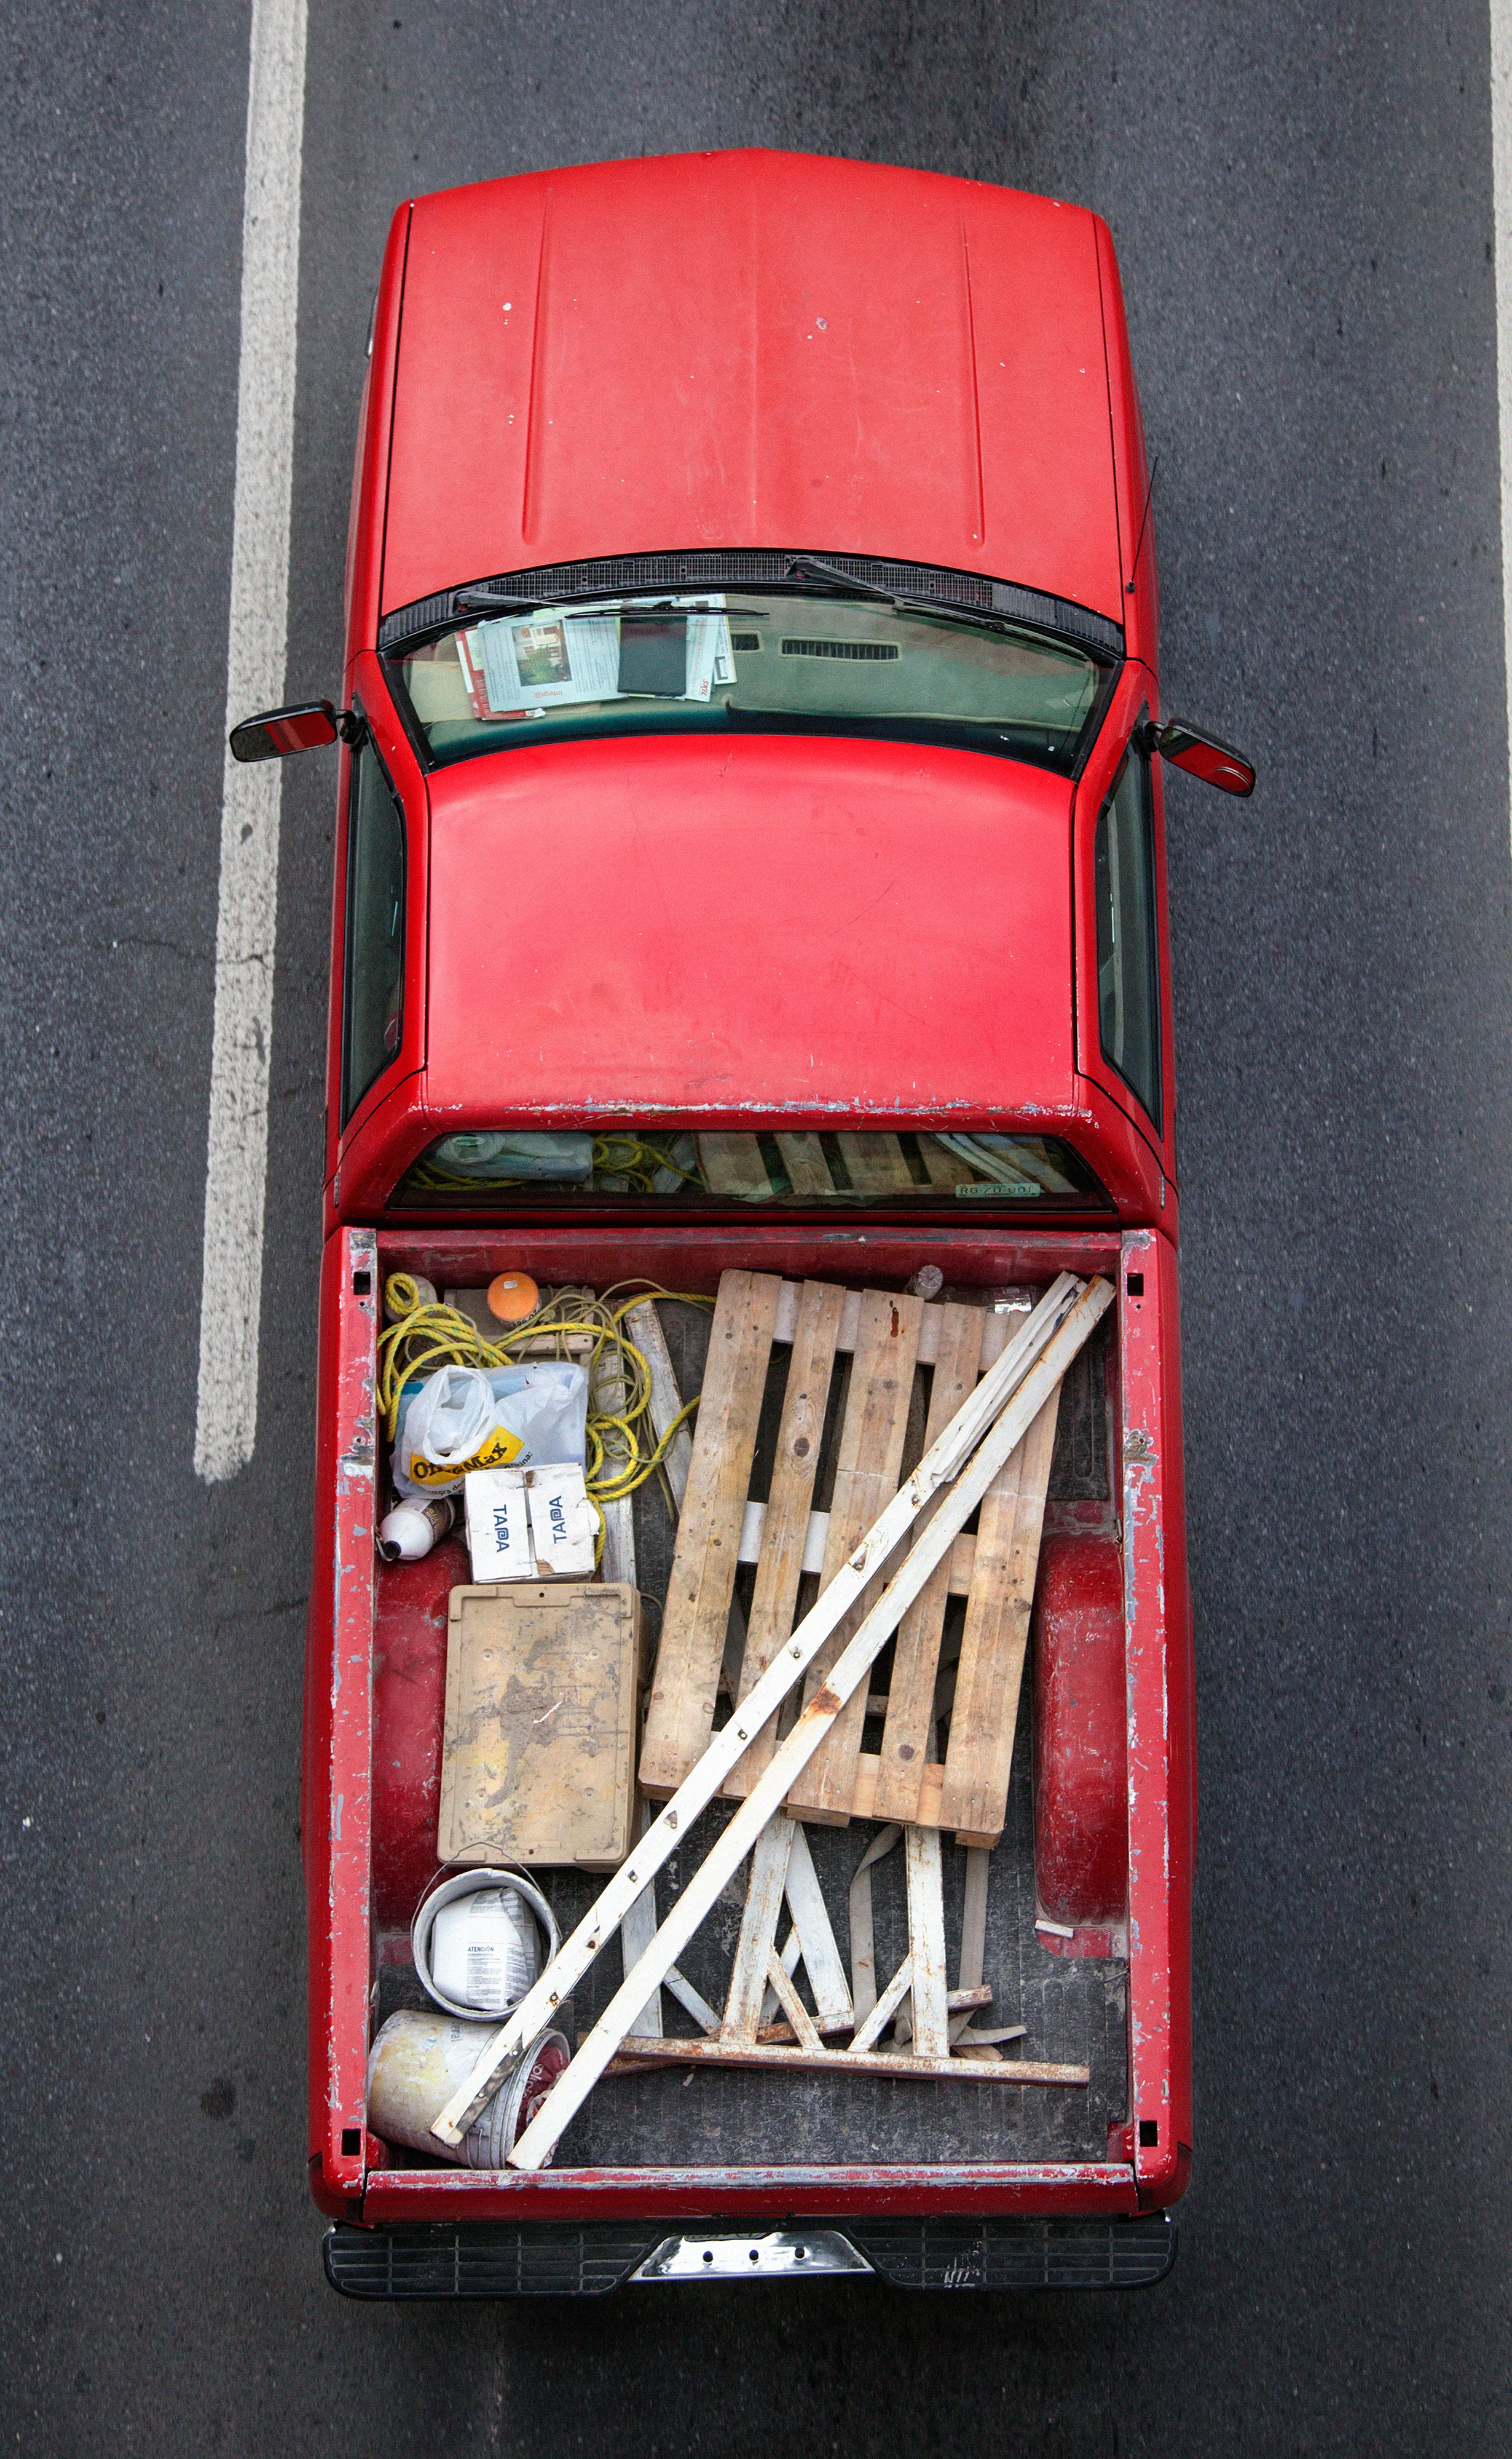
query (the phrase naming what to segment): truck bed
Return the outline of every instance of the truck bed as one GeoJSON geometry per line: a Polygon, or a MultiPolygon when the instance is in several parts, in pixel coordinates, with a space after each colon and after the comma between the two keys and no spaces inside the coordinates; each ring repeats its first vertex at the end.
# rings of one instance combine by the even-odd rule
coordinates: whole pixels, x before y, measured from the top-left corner
{"type": "MultiPolygon", "coordinates": [[[[639,2171],[657,2180],[746,2171],[763,2178],[834,2171],[1060,2172],[1073,2163],[1084,2177],[1124,2158],[1132,2101],[1128,1963],[1124,1934],[1069,1942],[1036,1931],[1032,1650],[1019,1706],[1006,1826],[991,1856],[984,1977],[995,1997],[980,2025],[1025,2024],[1027,2037],[1005,2054],[1088,2067],[1089,2086],[1040,2088],[671,2065],[606,2075],[569,2127],[556,2151],[553,2181],[615,2177],[619,2203],[639,2171]]],[[[949,1295],[988,1304],[1007,1285],[1039,1290],[1058,1269],[1119,1272],[1120,1241],[1070,1233],[1015,1240],[987,1231],[907,1238],[850,1232],[716,1233],[490,1232],[451,1230],[426,1234],[379,1233],[369,1307],[390,1270],[425,1271],[439,1286],[468,1286],[514,1262],[546,1279],[605,1286],[637,1272],[668,1286],[712,1291],[727,1263],[896,1290],[923,1260],[942,1262],[949,1295]]],[[[449,1589],[470,1578],[465,1549],[453,1537],[421,1566],[352,1565],[351,1604],[370,1579],[370,1796],[366,1807],[366,2022],[339,2063],[350,2072],[376,2027],[399,2007],[426,2005],[410,1964],[408,1926],[421,1889],[432,1873],[449,1589]]],[[[1059,1426],[1045,1527],[1121,1532],[1120,1336],[1115,1314],[1068,1377],[1059,1426]]],[[[451,2214],[502,2181],[492,2173],[448,2172],[364,2133],[362,2153],[368,2213],[389,2176],[399,2208],[421,2215],[430,2179],[451,2214]]],[[[808,1840],[842,1958],[849,1958],[848,1890],[875,1826],[857,1818],[845,1827],[809,1824],[808,1840]]],[[[738,1879],[679,1960],[689,1980],[716,2007],[723,2002],[745,1892],[738,1879]]],[[[674,1534],[664,1499],[653,1482],[634,1497],[637,1574],[654,1637],[674,1534]]],[[[907,1951],[902,1853],[879,1861],[872,1873],[878,1973],[892,1970],[907,1951]]],[[[662,1317],[683,1396],[699,1390],[709,1332],[707,1311],[663,1302],[662,1317]]],[[[588,2029],[620,1984],[622,1970],[618,1942],[599,1957],[562,2014],[569,2040],[588,2029]]],[[[564,1934],[585,1914],[604,1881],[575,1869],[535,1870],[564,1934]]],[[[662,1913],[732,1809],[713,1803],[658,1881],[662,1913]]],[[[948,1970],[957,1970],[965,1854],[947,1834],[943,1852],[948,1970]]],[[[664,1993],[665,2029],[696,2037],[694,2022],[664,1993]]],[[[759,1496],[765,1430],[752,1488],[759,1496]]],[[[509,2174],[512,2188],[544,2183],[509,2174]]]]}

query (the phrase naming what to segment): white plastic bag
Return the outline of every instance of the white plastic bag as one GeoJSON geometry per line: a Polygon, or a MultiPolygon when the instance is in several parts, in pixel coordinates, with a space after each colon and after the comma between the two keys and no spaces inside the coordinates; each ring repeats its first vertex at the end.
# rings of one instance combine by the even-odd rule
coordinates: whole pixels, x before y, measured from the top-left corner
{"type": "Polygon", "coordinates": [[[438,1369],[414,1392],[402,1397],[392,1461],[394,1485],[401,1495],[457,1492],[468,1471],[513,1464],[521,1466],[585,1460],[588,1380],[585,1369],[569,1361],[548,1360],[525,1365],[487,1370],[452,1364],[438,1369]]]}

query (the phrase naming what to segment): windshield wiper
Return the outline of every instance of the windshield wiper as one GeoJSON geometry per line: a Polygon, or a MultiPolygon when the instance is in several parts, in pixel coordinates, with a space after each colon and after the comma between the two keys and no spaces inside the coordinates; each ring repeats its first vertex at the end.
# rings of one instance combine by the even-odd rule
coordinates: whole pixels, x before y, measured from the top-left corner
{"type": "Polygon", "coordinates": [[[882,584],[845,573],[842,569],[809,554],[789,557],[787,567],[787,578],[811,576],[846,590],[847,594],[883,600],[897,612],[937,617],[1000,632],[1007,627],[1007,620],[998,614],[894,591],[882,584]]]}
{"type": "Polygon", "coordinates": [[[480,587],[461,589],[453,593],[453,604],[456,609],[494,609],[519,611],[536,611],[548,601],[538,598],[525,597],[480,587]]]}
{"type": "Polygon", "coordinates": [[[877,598],[894,605],[899,602],[892,591],[884,585],[850,574],[821,558],[808,555],[792,555],[787,560],[785,578],[810,576],[838,586],[850,595],[877,598]]]}
{"type": "MultiPolygon", "coordinates": [[[[663,620],[669,616],[722,612],[703,599],[680,601],[670,598],[632,601],[620,597],[585,609],[562,608],[566,620],[595,620],[617,614],[622,620],[663,620]]],[[[458,611],[468,610],[515,612],[538,612],[548,605],[561,605],[559,599],[519,596],[481,587],[460,589],[453,593],[453,607],[458,611]]],[[[765,609],[744,607],[736,611],[746,620],[769,620],[765,609]]]]}

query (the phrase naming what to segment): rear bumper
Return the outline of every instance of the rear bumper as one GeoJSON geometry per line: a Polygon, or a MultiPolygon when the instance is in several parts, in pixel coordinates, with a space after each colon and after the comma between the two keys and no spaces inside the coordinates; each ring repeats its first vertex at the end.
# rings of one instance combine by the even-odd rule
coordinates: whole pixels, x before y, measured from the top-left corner
{"type": "MultiPolygon", "coordinates": [[[[332,2227],[323,2243],[326,2277],[345,2297],[368,2301],[438,2301],[603,2294],[627,2282],[672,2232],[653,2221],[591,2224],[472,2222],[442,2226],[332,2227]]],[[[1174,2263],[1178,2231],[1166,2212],[1128,2217],[849,2218],[818,2224],[846,2239],[873,2276],[897,2288],[1016,2290],[1147,2287],[1166,2278],[1174,2263]]],[[[738,2223],[712,2221],[700,2233],[708,2238],[743,2235],[738,2223]]]]}

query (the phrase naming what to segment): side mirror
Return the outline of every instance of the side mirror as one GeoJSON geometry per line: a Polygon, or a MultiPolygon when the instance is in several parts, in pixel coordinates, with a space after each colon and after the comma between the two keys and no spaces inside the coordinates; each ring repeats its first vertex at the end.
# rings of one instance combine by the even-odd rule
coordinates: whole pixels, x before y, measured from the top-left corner
{"type": "Polygon", "coordinates": [[[238,762],[250,763],[279,758],[329,745],[339,739],[351,744],[361,737],[361,722],[354,712],[338,712],[330,701],[323,700],[310,704],[291,704],[243,720],[230,731],[229,744],[232,755],[238,762]]]}
{"type": "Polygon", "coordinates": [[[1144,748],[1159,752],[1166,761],[1209,785],[1239,797],[1248,797],[1254,789],[1257,772],[1239,751],[1218,739],[1199,732],[1183,722],[1173,720],[1160,725],[1148,725],[1144,731],[1144,748]]]}

